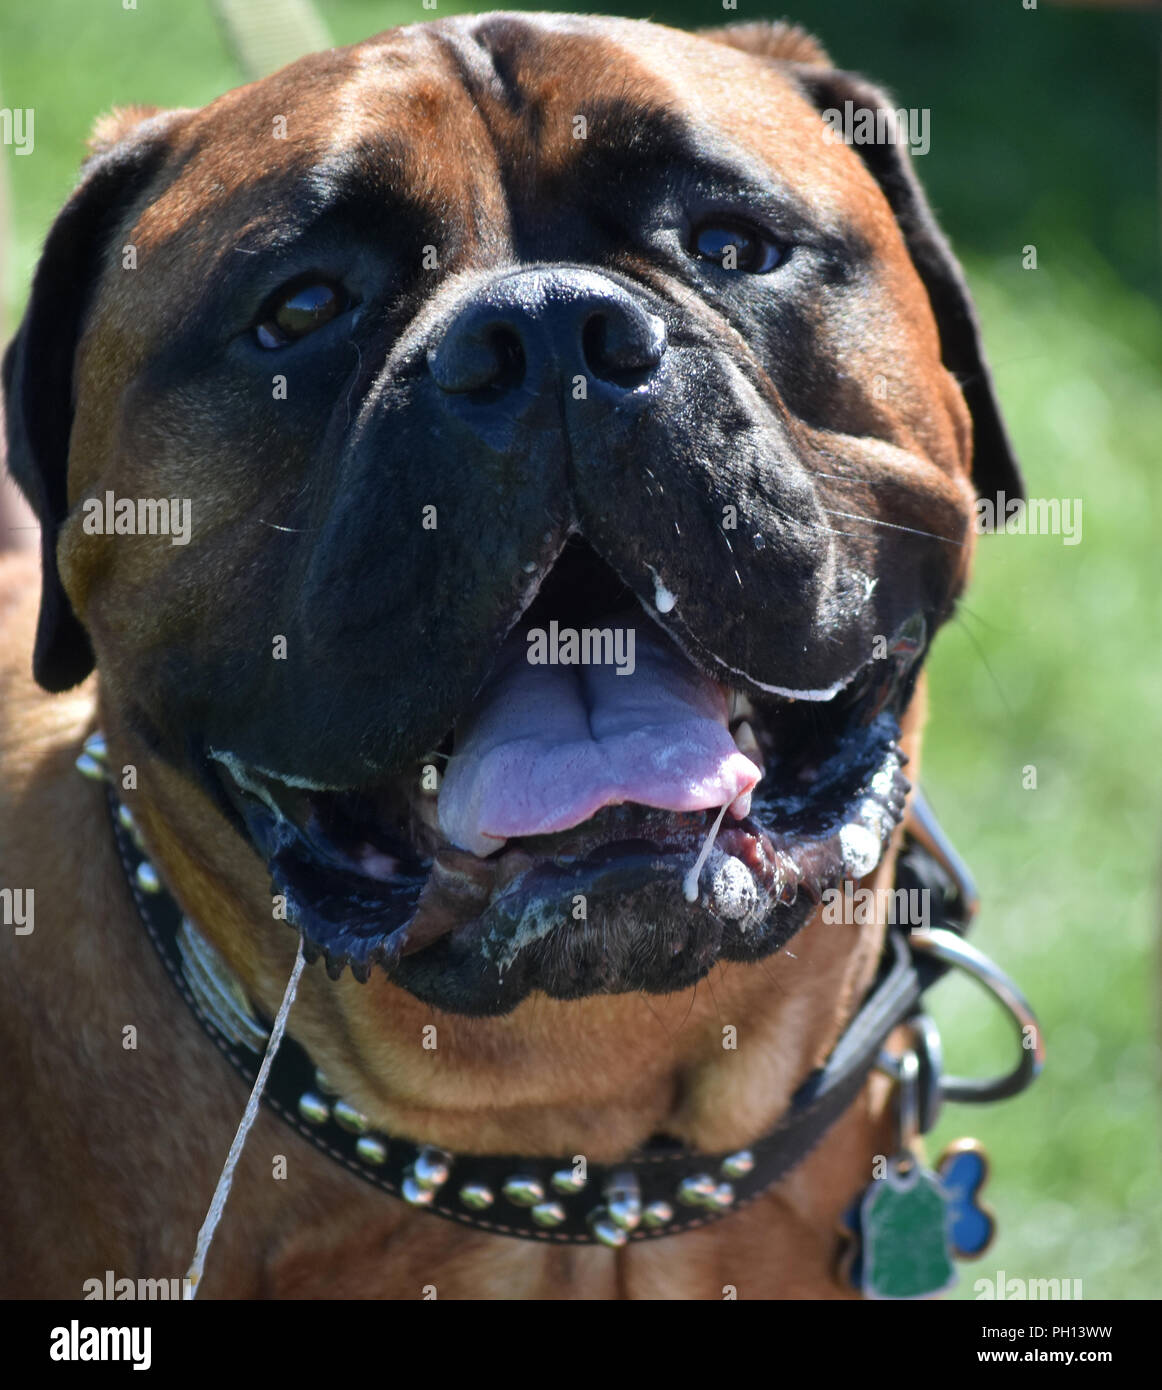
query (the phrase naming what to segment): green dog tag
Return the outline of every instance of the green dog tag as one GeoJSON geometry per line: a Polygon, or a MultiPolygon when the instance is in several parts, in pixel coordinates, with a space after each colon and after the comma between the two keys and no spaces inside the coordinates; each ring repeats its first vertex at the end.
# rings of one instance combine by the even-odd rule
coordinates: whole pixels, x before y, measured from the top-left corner
{"type": "Polygon", "coordinates": [[[933,1296],[955,1285],[956,1277],[949,1240],[946,1199],[937,1176],[908,1155],[891,1159],[884,1177],[871,1183],[860,1202],[859,1221],[862,1254],[861,1287],[869,1299],[913,1299],[933,1296]]]}

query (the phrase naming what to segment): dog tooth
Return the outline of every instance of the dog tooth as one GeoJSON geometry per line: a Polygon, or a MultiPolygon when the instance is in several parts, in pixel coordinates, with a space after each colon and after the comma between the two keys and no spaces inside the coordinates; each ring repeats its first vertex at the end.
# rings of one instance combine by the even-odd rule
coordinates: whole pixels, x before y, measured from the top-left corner
{"type": "Polygon", "coordinates": [[[440,834],[439,820],[438,795],[428,792],[414,799],[412,803],[412,809],[417,819],[429,829],[440,834]]]}
{"type": "Polygon", "coordinates": [[[760,767],[763,765],[763,756],[751,723],[743,718],[732,731],[734,742],[739,751],[760,767]]]}
{"type": "Polygon", "coordinates": [[[751,700],[744,692],[737,690],[731,690],[731,703],[730,720],[733,727],[738,721],[749,721],[755,718],[756,712],[751,700]]]}

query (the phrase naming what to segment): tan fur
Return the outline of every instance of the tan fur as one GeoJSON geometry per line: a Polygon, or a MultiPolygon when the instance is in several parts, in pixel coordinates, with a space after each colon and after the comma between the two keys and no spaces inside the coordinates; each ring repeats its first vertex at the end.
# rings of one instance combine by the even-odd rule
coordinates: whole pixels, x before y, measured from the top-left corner
{"type": "Polygon", "coordinates": [[[160,108],[144,105],[117,106],[97,119],[87,142],[87,147],[90,157],[104,153],[129,136],[144,121],[158,114],[160,108]]]}
{"type": "Polygon", "coordinates": [[[759,56],[774,60],[801,63],[817,66],[828,66],[831,61],[827,52],[815,37],[799,26],[782,21],[773,22],[755,21],[702,31],[706,36],[726,45],[759,56]]]}

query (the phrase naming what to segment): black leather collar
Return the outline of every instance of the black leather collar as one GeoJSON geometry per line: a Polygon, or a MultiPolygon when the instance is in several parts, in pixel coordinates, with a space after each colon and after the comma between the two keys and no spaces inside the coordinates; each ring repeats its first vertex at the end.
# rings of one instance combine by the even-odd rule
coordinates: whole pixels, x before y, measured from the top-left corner
{"type": "MultiPolygon", "coordinates": [[[[947,967],[930,958],[913,958],[906,930],[891,927],[875,982],[827,1061],[801,1085],[777,1126],[744,1150],[707,1156],[660,1137],[616,1165],[576,1164],[573,1158],[455,1155],[372,1129],[365,1117],[331,1090],[303,1047],[287,1034],[276,1056],[263,1100],[297,1132],[357,1176],[386,1192],[452,1221],[503,1235],[559,1243],[600,1243],[616,1247],[631,1241],[671,1235],[713,1222],[762,1194],[801,1162],[858,1096],[890,1032],[917,1013],[921,995],[947,967]]],[[[255,1082],[270,1020],[246,1019],[250,1006],[232,980],[230,1000],[213,968],[217,953],[191,928],[144,853],[131,815],[108,789],[117,848],[140,916],[172,980],[212,1040],[249,1086],[255,1082]]],[[[945,842],[932,846],[930,821],[924,840],[909,838],[898,860],[897,887],[921,885],[929,890],[933,924],[963,932],[976,906],[971,883],[945,842]]]]}

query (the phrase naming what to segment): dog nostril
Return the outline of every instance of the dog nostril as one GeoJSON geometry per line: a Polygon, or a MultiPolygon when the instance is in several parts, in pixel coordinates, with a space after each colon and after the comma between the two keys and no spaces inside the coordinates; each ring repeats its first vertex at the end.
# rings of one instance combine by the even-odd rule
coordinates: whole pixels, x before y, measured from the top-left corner
{"type": "Polygon", "coordinates": [[[603,369],[609,365],[607,351],[608,329],[608,321],[605,313],[594,313],[589,316],[582,329],[581,341],[584,363],[598,375],[604,375],[603,369]]]}
{"type": "Polygon", "coordinates": [[[428,353],[428,366],[436,383],[442,391],[455,395],[483,393],[489,397],[519,387],[526,376],[527,360],[523,338],[511,323],[494,319],[487,323],[457,322],[428,353]]]}
{"type": "Polygon", "coordinates": [[[666,344],[664,325],[660,319],[638,311],[631,315],[602,309],[590,314],[582,327],[581,347],[584,364],[593,375],[618,385],[629,386],[640,384],[660,363],[666,344]]]}
{"type": "Polygon", "coordinates": [[[510,327],[502,326],[493,330],[488,340],[495,363],[495,373],[488,385],[494,389],[509,390],[519,387],[524,379],[527,365],[524,347],[519,335],[510,327]]]}

